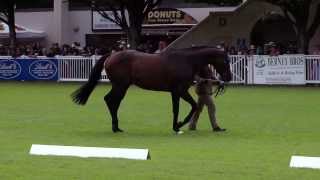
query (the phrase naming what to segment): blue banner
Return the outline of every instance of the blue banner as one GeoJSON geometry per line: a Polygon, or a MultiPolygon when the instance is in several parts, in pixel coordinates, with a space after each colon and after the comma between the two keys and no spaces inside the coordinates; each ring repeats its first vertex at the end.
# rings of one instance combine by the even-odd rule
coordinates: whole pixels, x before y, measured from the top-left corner
{"type": "Polygon", "coordinates": [[[0,59],[0,80],[21,80],[25,81],[42,80],[48,80],[57,81],[58,79],[58,63],[57,59],[0,59]]]}

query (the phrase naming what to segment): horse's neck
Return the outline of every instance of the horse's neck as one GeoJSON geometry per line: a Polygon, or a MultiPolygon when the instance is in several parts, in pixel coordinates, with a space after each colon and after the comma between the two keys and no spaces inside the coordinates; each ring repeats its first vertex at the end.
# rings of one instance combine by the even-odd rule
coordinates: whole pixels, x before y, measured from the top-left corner
{"type": "Polygon", "coordinates": [[[197,53],[195,54],[190,56],[190,58],[188,60],[193,64],[199,67],[202,66],[209,64],[210,64],[210,59],[208,54],[202,53],[197,53]]]}
{"type": "Polygon", "coordinates": [[[225,56],[223,51],[219,52],[220,51],[215,51],[208,49],[204,49],[206,50],[201,50],[197,52],[195,52],[194,57],[191,59],[197,59],[198,63],[197,61],[198,64],[203,66],[204,65],[213,64],[214,62],[221,61],[221,59],[224,59],[224,55],[225,56]]]}

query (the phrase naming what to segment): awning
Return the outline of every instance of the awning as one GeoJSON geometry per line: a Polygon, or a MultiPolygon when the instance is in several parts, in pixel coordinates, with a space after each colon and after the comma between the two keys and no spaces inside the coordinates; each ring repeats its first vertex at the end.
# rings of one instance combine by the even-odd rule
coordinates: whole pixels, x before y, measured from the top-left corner
{"type": "MultiPolygon", "coordinates": [[[[16,25],[16,36],[17,38],[26,39],[36,39],[45,38],[46,36],[46,34],[42,31],[40,31],[29,29],[20,25],[16,25]]],[[[8,25],[2,22],[0,22],[0,39],[9,38],[9,29],[8,25]]]]}
{"type": "Polygon", "coordinates": [[[146,25],[143,25],[142,28],[142,34],[147,35],[181,35],[194,26],[196,24],[150,24],[146,25]]]}

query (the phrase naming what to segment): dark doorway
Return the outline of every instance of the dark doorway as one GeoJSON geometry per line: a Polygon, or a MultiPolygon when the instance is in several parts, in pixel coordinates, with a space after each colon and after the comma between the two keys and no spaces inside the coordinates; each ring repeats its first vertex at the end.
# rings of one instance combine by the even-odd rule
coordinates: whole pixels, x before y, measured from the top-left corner
{"type": "Polygon", "coordinates": [[[284,46],[295,45],[296,43],[296,34],[293,27],[289,21],[279,14],[273,13],[269,13],[269,14],[259,20],[255,25],[252,30],[251,35],[251,44],[262,46],[270,42],[273,42],[280,46],[284,46]]]}
{"type": "Polygon", "coordinates": [[[86,46],[90,46],[99,48],[110,49],[117,45],[117,41],[121,40],[121,39],[125,38],[125,35],[123,34],[86,34],[86,46]]]}

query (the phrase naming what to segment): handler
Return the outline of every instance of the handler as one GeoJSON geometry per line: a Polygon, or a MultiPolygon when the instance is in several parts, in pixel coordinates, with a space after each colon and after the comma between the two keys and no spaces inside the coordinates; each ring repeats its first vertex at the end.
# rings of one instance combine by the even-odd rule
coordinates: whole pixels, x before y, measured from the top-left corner
{"type": "Polygon", "coordinates": [[[219,80],[214,80],[213,73],[209,67],[205,67],[198,75],[195,76],[196,86],[196,93],[198,96],[197,109],[195,113],[193,115],[190,121],[189,126],[189,130],[196,130],[196,127],[199,116],[203,109],[204,105],[206,105],[208,110],[208,113],[213,131],[218,132],[226,131],[226,129],[220,128],[217,122],[216,115],[216,109],[212,96],[213,92],[212,87],[216,84],[220,86],[224,86],[224,82],[219,80]]]}

